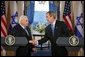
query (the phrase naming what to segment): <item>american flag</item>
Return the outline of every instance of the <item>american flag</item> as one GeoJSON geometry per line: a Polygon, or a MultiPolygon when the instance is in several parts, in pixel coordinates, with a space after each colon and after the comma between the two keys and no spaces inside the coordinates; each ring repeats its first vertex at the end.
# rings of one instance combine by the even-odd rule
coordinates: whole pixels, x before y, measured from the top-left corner
{"type": "Polygon", "coordinates": [[[63,13],[63,17],[64,21],[69,29],[69,30],[73,31],[72,21],[71,12],[71,1],[65,1],[64,12],[63,13]]]}
{"type": "Polygon", "coordinates": [[[7,35],[7,24],[5,14],[5,1],[2,1],[1,4],[1,37],[6,37],[7,35]]]}

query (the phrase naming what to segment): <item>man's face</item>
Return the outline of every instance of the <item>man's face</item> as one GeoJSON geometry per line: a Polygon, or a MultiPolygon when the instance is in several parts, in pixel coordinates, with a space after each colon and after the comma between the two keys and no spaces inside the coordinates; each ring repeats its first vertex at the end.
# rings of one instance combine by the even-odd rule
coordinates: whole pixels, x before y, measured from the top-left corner
{"type": "Polygon", "coordinates": [[[21,22],[22,25],[24,26],[28,26],[28,20],[26,19],[22,19],[21,22]]]}
{"type": "Polygon", "coordinates": [[[52,15],[51,17],[48,12],[46,15],[47,22],[48,21],[50,24],[53,23],[54,19],[52,15]]]}

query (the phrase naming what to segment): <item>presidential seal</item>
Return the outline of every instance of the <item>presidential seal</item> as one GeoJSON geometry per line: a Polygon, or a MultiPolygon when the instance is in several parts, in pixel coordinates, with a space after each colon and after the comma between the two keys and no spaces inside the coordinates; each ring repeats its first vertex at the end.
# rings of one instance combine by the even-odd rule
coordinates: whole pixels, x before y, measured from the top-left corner
{"type": "Polygon", "coordinates": [[[79,38],[76,36],[74,35],[70,37],[69,40],[69,44],[72,46],[77,46],[79,43],[79,38]]]}
{"type": "Polygon", "coordinates": [[[11,35],[8,35],[5,39],[5,43],[8,45],[14,45],[15,43],[15,37],[11,35]]]}

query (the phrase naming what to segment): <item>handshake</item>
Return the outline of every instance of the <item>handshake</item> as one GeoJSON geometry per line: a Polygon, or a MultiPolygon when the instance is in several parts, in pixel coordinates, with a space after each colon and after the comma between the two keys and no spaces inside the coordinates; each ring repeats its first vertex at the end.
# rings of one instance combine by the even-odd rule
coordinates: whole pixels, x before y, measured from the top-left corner
{"type": "Polygon", "coordinates": [[[30,40],[29,43],[32,43],[34,45],[38,45],[38,41],[36,40],[30,40]]]}
{"type": "MultiPolygon", "coordinates": [[[[34,40],[30,40],[29,43],[34,44],[32,45],[37,46],[38,45],[38,41],[34,40]]],[[[32,48],[32,51],[36,52],[38,50],[36,48],[32,48]]]]}

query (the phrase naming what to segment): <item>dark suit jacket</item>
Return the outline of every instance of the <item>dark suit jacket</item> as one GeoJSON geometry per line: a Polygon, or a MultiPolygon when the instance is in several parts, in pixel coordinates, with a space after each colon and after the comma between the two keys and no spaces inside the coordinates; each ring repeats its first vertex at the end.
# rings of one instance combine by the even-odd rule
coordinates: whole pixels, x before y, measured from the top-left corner
{"type": "Polygon", "coordinates": [[[60,21],[56,21],[54,32],[54,37],[52,33],[51,25],[48,25],[45,30],[45,34],[44,38],[43,38],[37,42],[39,42],[39,44],[41,44],[49,40],[50,40],[51,44],[52,57],[53,56],[62,56],[67,55],[67,49],[66,51],[65,47],[61,47],[56,44],[56,39],[57,41],[58,37],[67,37],[71,35],[68,33],[69,31],[67,27],[64,23],[65,22],[60,21]]]}
{"type": "MultiPolygon", "coordinates": [[[[31,40],[32,40],[31,33],[30,29],[27,27],[26,28],[29,34],[28,36],[26,32],[18,23],[12,30],[10,34],[16,37],[26,37],[28,41],[31,40]]],[[[32,49],[33,45],[29,43],[25,46],[19,46],[19,47],[16,52],[16,55],[19,56],[30,56],[31,54],[32,49]]]]}

